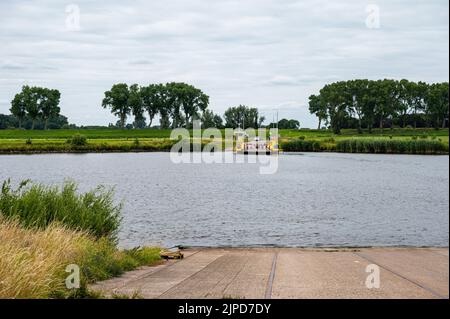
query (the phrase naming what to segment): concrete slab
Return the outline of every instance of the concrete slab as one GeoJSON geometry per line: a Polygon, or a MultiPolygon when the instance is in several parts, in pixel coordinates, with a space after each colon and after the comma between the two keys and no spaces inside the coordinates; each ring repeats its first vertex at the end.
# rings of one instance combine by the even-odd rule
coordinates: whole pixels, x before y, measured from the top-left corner
{"type": "Polygon", "coordinates": [[[279,254],[273,289],[272,298],[287,298],[304,299],[317,298],[434,298],[432,294],[411,283],[380,268],[380,289],[370,289],[366,287],[366,280],[369,274],[365,269],[371,263],[351,252],[330,252],[284,251],[279,254]]]}
{"type": "Polygon", "coordinates": [[[204,270],[199,272],[160,296],[162,298],[183,298],[264,298],[273,258],[273,253],[257,252],[245,250],[229,251],[225,254],[210,264],[204,270]]]}
{"type": "Polygon", "coordinates": [[[366,249],[361,251],[358,255],[370,262],[378,265],[385,270],[403,278],[426,290],[438,298],[449,298],[449,264],[448,249],[446,254],[441,251],[436,251],[424,249],[366,249]]]}
{"type": "Polygon", "coordinates": [[[113,293],[131,295],[136,293],[145,298],[266,298],[448,298],[449,283],[448,279],[449,265],[448,248],[379,248],[357,249],[312,249],[250,248],[248,249],[210,249],[188,250],[184,253],[187,258],[179,261],[172,261],[153,267],[146,267],[117,278],[93,285],[93,289],[99,290],[108,295],[113,293]],[[371,289],[366,287],[367,272],[366,267],[371,264],[378,265],[380,272],[380,287],[371,289]]]}

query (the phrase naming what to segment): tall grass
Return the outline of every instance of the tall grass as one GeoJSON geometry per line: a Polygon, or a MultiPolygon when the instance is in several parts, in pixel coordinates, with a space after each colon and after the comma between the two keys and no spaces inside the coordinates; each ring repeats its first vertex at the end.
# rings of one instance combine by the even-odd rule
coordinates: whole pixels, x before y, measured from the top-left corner
{"type": "Polygon", "coordinates": [[[77,244],[85,235],[79,232],[63,227],[52,225],[43,230],[22,228],[18,221],[6,221],[0,219],[0,298],[39,298],[48,297],[52,292],[64,290],[64,270],[67,265],[77,260],[80,251],[77,244]]]}
{"type": "Polygon", "coordinates": [[[114,242],[117,238],[117,234],[121,219],[120,214],[121,206],[114,203],[112,190],[110,190],[100,187],[83,194],[78,194],[76,184],[72,182],[65,182],[62,187],[51,186],[47,186],[39,184],[33,184],[28,181],[22,182],[17,188],[13,188],[9,180],[3,182],[0,197],[0,216],[17,219],[24,227],[35,227],[44,229],[49,225],[55,222],[60,222],[72,229],[85,231],[97,238],[106,237],[114,242]]]}
{"type": "Polygon", "coordinates": [[[44,229],[32,228],[24,228],[18,220],[6,220],[0,216],[0,299],[7,298],[70,298],[99,297],[88,291],[87,284],[100,280],[107,279],[142,265],[150,265],[160,260],[159,254],[160,248],[138,248],[131,250],[118,250],[112,242],[105,238],[96,239],[85,232],[73,230],[59,223],[53,223],[44,229]],[[75,290],[68,290],[65,286],[65,279],[68,274],[64,270],[68,264],[75,264],[80,267],[81,275],[81,289],[75,290]]]}
{"type": "Polygon", "coordinates": [[[319,142],[310,140],[294,140],[282,143],[281,142],[281,147],[283,151],[290,152],[314,152],[321,151],[321,145],[319,142]]]}
{"type": "Polygon", "coordinates": [[[448,145],[445,144],[438,141],[431,140],[395,140],[373,139],[350,139],[346,140],[337,141],[336,148],[337,152],[355,153],[370,153],[415,154],[443,154],[448,153],[448,145]]]}

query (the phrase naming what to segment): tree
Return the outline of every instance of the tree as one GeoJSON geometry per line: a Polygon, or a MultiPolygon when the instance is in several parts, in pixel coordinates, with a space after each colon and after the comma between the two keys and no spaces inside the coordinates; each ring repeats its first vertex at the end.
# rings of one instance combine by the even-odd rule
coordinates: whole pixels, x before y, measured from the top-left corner
{"type": "Polygon", "coordinates": [[[38,88],[34,87],[24,86],[23,91],[22,91],[24,95],[25,107],[28,117],[32,120],[32,124],[31,129],[34,130],[36,122],[37,119],[40,114],[40,101],[39,92],[38,88]]]}
{"type": "Polygon", "coordinates": [[[402,128],[406,127],[407,116],[412,109],[413,102],[415,91],[414,93],[414,88],[417,84],[409,81],[403,78],[398,84],[399,94],[398,115],[401,120],[402,128]]]}
{"type": "Polygon", "coordinates": [[[131,110],[132,113],[135,119],[133,124],[134,128],[143,128],[146,126],[144,112],[143,102],[142,98],[141,89],[137,84],[134,84],[129,87],[129,103],[131,110]]]}
{"type": "Polygon", "coordinates": [[[259,117],[259,113],[257,108],[252,108],[244,105],[240,105],[237,107],[231,107],[226,110],[224,114],[225,122],[226,122],[225,126],[231,128],[237,128],[239,127],[244,129],[247,128],[259,128],[262,123],[265,119],[263,116],[259,117]]]}
{"type": "Polygon", "coordinates": [[[10,115],[0,114],[0,129],[6,129],[11,128],[18,127],[18,122],[17,118],[13,115],[10,115]]]}
{"type": "Polygon", "coordinates": [[[322,97],[327,108],[327,112],[330,118],[330,123],[331,127],[335,134],[340,134],[345,120],[348,115],[348,110],[346,102],[348,98],[345,93],[346,93],[346,88],[344,82],[338,82],[325,86],[320,92],[321,99],[322,97]]]}
{"type": "Polygon", "coordinates": [[[366,122],[369,133],[371,133],[374,126],[377,106],[380,102],[380,98],[378,93],[379,87],[379,81],[367,81],[367,91],[363,98],[363,110],[362,110],[365,122],[366,122]]]}
{"type": "Polygon", "coordinates": [[[326,105],[319,95],[311,95],[309,98],[309,110],[311,114],[315,114],[318,118],[319,122],[318,125],[318,129],[322,129],[321,128],[322,121],[326,120],[328,116],[327,117],[327,112],[326,105]]]}
{"type": "Polygon", "coordinates": [[[184,83],[173,83],[175,82],[166,84],[172,106],[172,111],[173,123],[175,123],[175,127],[181,126],[183,121],[187,126],[191,126],[195,117],[198,117],[199,112],[203,112],[207,109],[209,102],[209,96],[205,94],[200,90],[191,85],[184,83]],[[183,111],[184,115],[180,113],[183,111]]]}
{"type": "Polygon", "coordinates": [[[121,128],[125,127],[126,120],[131,111],[131,107],[129,101],[130,96],[130,92],[127,84],[122,83],[120,84],[116,84],[112,86],[111,90],[104,93],[105,96],[102,102],[102,105],[105,109],[109,107],[114,115],[119,116],[119,124],[121,128]]]}
{"type": "MultiPolygon", "coordinates": [[[[289,119],[281,119],[278,123],[278,125],[277,125],[279,129],[288,129],[295,130],[300,128],[300,122],[296,120],[292,119],[288,120],[289,119]]],[[[274,126],[274,122],[270,124],[271,127],[274,126]]]]}
{"type": "Polygon", "coordinates": [[[367,99],[366,97],[368,93],[368,80],[355,80],[346,82],[347,90],[348,94],[347,96],[348,100],[347,102],[349,106],[349,111],[357,115],[358,121],[358,131],[361,135],[362,131],[362,121],[364,114],[365,107],[365,103],[367,103],[367,99]]]}
{"type": "Polygon", "coordinates": [[[394,80],[386,79],[378,82],[379,86],[379,95],[380,99],[376,111],[379,117],[379,127],[382,131],[384,127],[384,121],[389,115],[392,119],[396,114],[399,108],[400,92],[400,86],[398,82],[394,80]]]}
{"type": "Polygon", "coordinates": [[[148,126],[151,127],[154,118],[162,109],[166,107],[164,100],[164,94],[165,96],[164,89],[165,91],[164,85],[160,84],[150,84],[149,86],[143,87],[141,89],[142,106],[145,111],[147,111],[148,116],[150,121],[148,126]]]}
{"type": "Polygon", "coordinates": [[[25,96],[22,88],[22,92],[15,95],[14,99],[11,102],[11,106],[10,111],[18,120],[18,124],[19,128],[22,128],[22,122],[26,115],[26,109],[25,96]]]}
{"type": "Polygon", "coordinates": [[[427,84],[423,82],[413,83],[415,82],[410,82],[411,84],[409,88],[411,92],[410,93],[410,94],[412,98],[412,109],[414,120],[414,126],[415,130],[417,127],[418,112],[424,112],[426,108],[425,100],[428,93],[428,84],[427,84]]]}
{"type": "Polygon", "coordinates": [[[223,127],[223,123],[222,119],[219,114],[214,114],[214,112],[210,110],[205,110],[202,115],[201,120],[203,129],[204,128],[221,128],[223,127]]]}
{"type": "Polygon", "coordinates": [[[429,88],[426,98],[427,107],[426,111],[435,129],[440,127],[445,128],[447,122],[449,117],[449,82],[439,83],[432,84],[429,88]]]}
{"type": "Polygon", "coordinates": [[[58,90],[54,90],[43,88],[37,88],[38,93],[40,97],[39,98],[40,103],[39,107],[41,116],[44,122],[44,130],[48,130],[48,123],[50,118],[59,116],[60,111],[59,104],[61,95],[58,90]]]}
{"type": "Polygon", "coordinates": [[[339,133],[340,129],[349,127],[357,128],[360,133],[365,124],[370,133],[377,118],[381,130],[388,124],[392,127],[398,121],[404,128],[412,119],[415,129],[419,120],[423,126],[424,120],[427,116],[433,126],[437,127],[446,125],[448,118],[448,83],[438,83],[431,86],[423,82],[414,83],[405,79],[399,81],[388,79],[374,81],[364,79],[360,80],[343,81],[325,85],[320,91],[319,95],[310,95],[309,100],[309,108],[311,113],[319,117],[319,128],[322,118],[330,119],[330,125],[334,132],[339,133]]]}

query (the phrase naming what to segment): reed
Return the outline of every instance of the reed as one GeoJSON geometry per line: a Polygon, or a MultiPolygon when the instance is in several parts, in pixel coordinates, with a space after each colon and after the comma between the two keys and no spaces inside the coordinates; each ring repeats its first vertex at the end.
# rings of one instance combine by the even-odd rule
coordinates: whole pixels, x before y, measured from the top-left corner
{"type": "Polygon", "coordinates": [[[40,184],[34,184],[29,181],[23,181],[18,187],[13,188],[9,180],[3,182],[0,197],[0,215],[7,218],[16,219],[25,227],[33,227],[44,229],[51,224],[55,222],[59,222],[72,229],[84,231],[98,238],[105,237],[112,241],[116,241],[121,218],[120,216],[121,204],[115,205],[113,198],[113,191],[100,186],[93,190],[80,195],[77,191],[77,185],[73,182],[67,181],[61,187],[53,186],[47,186],[40,184]]]}
{"type": "Polygon", "coordinates": [[[294,140],[282,143],[281,142],[281,147],[283,151],[288,152],[317,152],[323,150],[321,149],[321,145],[319,142],[311,140],[304,140],[298,139],[300,140],[294,140]]]}
{"type": "Polygon", "coordinates": [[[432,140],[424,140],[426,139],[418,140],[416,139],[412,140],[397,140],[375,139],[349,139],[338,141],[336,147],[337,152],[356,153],[373,153],[396,154],[444,154],[448,153],[448,145],[438,141],[432,140]]]}

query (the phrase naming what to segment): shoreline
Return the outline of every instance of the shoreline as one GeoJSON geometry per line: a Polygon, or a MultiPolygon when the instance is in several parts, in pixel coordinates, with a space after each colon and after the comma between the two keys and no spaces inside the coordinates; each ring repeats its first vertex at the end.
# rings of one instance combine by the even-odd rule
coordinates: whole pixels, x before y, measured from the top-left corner
{"type": "MultiPolygon", "coordinates": [[[[39,155],[62,154],[104,154],[127,153],[170,153],[170,150],[163,150],[165,149],[157,150],[140,149],[124,150],[119,149],[111,150],[78,150],[75,149],[71,150],[42,150],[12,151],[8,151],[0,150],[0,155],[39,155]]],[[[308,153],[342,154],[361,154],[384,155],[412,155],[435,156],[446,156],[450,155],[450,152],[428,153],[410,153],[388,152],[347,152],[327,150],[320,151],[285,151],[287,152],[280,151],[279,155],[283,155],[295,154],[293,155],[308,153]]]]}

